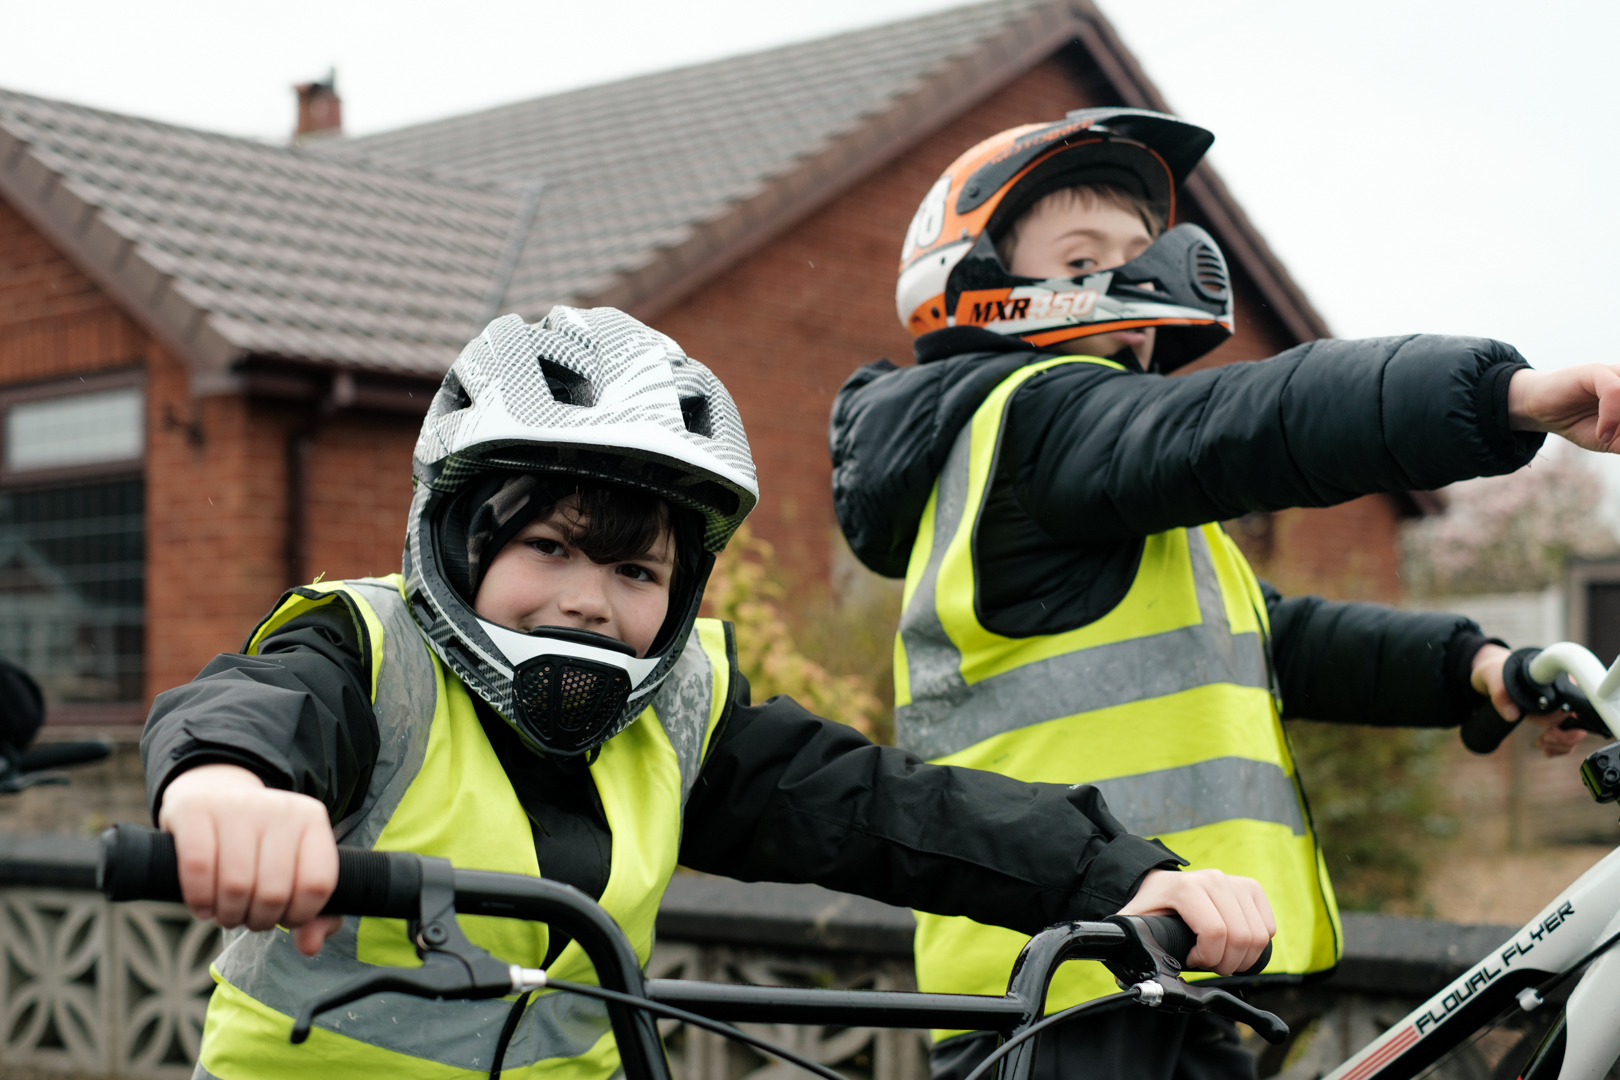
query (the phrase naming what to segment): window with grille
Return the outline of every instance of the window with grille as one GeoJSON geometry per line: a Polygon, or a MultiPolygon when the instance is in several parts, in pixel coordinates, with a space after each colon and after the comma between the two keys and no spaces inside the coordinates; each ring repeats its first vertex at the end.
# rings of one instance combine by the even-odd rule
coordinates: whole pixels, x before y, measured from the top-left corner
{"type": "Polygon", "coordinates": [[[114,720],[107,707],[137,708],[144,697],[144,484],[139,467],[144,444],[143,393],[136,384],[3,403],[4,447],[0,481],[0,655],[20,665],[39,682],[54,718],[81,712],[114,720]]]}

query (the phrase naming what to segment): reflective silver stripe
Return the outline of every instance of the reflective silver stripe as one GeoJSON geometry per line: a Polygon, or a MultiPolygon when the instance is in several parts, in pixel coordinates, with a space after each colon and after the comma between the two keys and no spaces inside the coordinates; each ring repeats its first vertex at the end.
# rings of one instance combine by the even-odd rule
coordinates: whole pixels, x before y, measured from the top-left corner
{"type": "MultiPolygon", "coordinates": [[[[433,659],[402,596],[389,582],[361,579],[344,583],[371,606],[383,628],[382,664],[377,683],[375,708],[382,745],[363,808],[338,825],[344,844],[372,846],[422,766],[437,699],[433,659]]],[[[464,1069],[487,1069],[512,1003],[504,1000],[431,1002],[399,994],[373,995],[317,1019],[317,1025],[376,1047],[464,1069]]],[[[275,1011],[292,1016],[305,1001],[370,967],[357,960],[358,918],[349,918],[313,960],[298,954],[286,932],[243,933],[215,961],[222,978],[275,1011]]],[[[604,1005],[592,999],[552,992],[531,1000],[506,1053],[505,1066],[514,1069],[552,1058],[571,1058],[586,1052],[611,1030],[604,1005]]],[[[652,704],[676,754],[682,778],[682,806],[697,776],[709,721],[714,671],[695,628],[682,655],[652,704]]]]}
{"type": "Polygon", "coordinates": [[[896,710],[897,744],[930,760],[955,753],[996,735],[1056,719],[1163,696],[1214,683],[1269,689],[1270,678],[1261,635],[1257,632],[1232,633],[1207,540],[1199,529],[1185,529],[1201,623],[1170,631],[1086,648],[1029,663],[968,686],[961,674],[962,655],[946,633],[937,613],[935,590],[944,551],[960,529],[967,511],[971,424],[957,438],[938,482],[932,548],[918,587],[902,615],[900,632],[905,651],[912,701],[896,710]]]}
{"type": "MultiPolygon", "coordinates": [[[[316,1025],[376,1047],[464,1069],[489,1069],[501,1029],[513,1005],[509,1000],[430,1001],[402,994],[371,995],[317,1018],[316,1025]]],[[[369,967],[355,959],[359,919],[347,918],[344,926],[313,959],[304,957],[292,947],[288,933],[272,931],[242,935],[216,962],[222,977],[273,1010],[292,1017],[307,999],[331,989],[369,967]]],[[[508,1052],[505,1065],[513,1068],[547,1058],[576,1056],[590,1049],[611,1028],[603,1005],[594,999],[553,992],[531,1000],[508,1052]]]]}
{"type": "Polygon", "coordinates": [[[379,749],[368,792],[360,807],[334,827],[339,843],[371,849],[420,769],[425,756],[430,726],[436,707],[436,680],[431,652],[402,595],[392,583],[375,579],[358,579],[345,584],[369,604],[383,628],[383,667],[377,678],[374,710],[379,730],[379,749]]]}
{"type": "Polygon", "coordinates": [[[675,752],[680,766],[683,810],[701,767],[704,742],[708,729],[714,682],[713,667],[694,626],[691,632],[686,647],[652,700],[651,705],[675,752]]]}
{"type": "Polygon", "coordinates": [[[1103,794],[1109,809],[1129,832],[1151,838],[1239,818],[1283,824],[1298,836],[1306,835],[1305,821],[1292,778],[1277,764],[1238,757],[1223,757],[1179,767],[1091,782],[1103,794]]]}
{"type": "Polygon", "coordinates": [[[899,633],[904,644],[911,703],[896,709],[897,744],[929,759],[940,754],[924,752],[919,746],[932,724],[968,699],[969,691],[960,669],[962,655],[944,629],[937,611],[936,586],[944,556],[966,512],[971,452],[971,422],[959,433],[936,484],[934,525],[929,558],[915,592],[901,614],[899,633]]]}

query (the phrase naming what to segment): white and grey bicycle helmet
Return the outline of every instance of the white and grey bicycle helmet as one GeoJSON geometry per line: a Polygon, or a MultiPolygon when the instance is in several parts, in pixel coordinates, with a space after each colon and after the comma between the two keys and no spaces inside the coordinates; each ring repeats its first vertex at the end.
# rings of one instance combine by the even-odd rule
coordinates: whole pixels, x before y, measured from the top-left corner
{"type": "Polygon", "coordinates": [[[439,657],[535,750],[562,756],[586,754],[631,724],[672,669],[689,637],[713,561],[758,500],[755,470],[740,417],[725,387],[704,365],[687,357],[675,341],[612,308],[578,309],[559,306],[534,326],[511,314],[496,320],[467,346],[449,370],[427,413],[414,454],[414,484],[404,559],[405,590],[414,616],[439,657]],[[679,559],[665,622],[644,658],[615,638],[580,629],[542,626],[523,633],[478,617],[467,582],[467,521],[491,485],[516,476],[537,476],[546,481],[617,485],[658,495],[694,526],[679,559]]]}

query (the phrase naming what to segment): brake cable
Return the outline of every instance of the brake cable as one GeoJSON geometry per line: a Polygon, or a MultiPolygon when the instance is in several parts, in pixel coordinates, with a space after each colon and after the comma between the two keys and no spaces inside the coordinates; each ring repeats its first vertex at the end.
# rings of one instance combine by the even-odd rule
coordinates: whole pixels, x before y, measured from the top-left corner
{"type": "Polygon", "coordinates": [[[549,979],[544,983],[545,988],[569,992],[636,1007],[650,1013],[681,1021],[713,1032],[742,1043],[804,1069],[826,1080],[849,1080],[843,1074],[759,1037],[753,1036],[733,1026],[675,1007],[652,1001],[647,998],[606,989],[595,985],[549,979]]]}
{"type": "Polygon", "coordinates": [[[1555,989],[1564,982],[1581,972],[1589,965],[1620,942],[1620,933],[1616,933],[1589,952],[1578,961],[1535,987],[1533,991],[1537,999],[1535,1008],[1543,1003],[1547,993],[1555,989]]]}

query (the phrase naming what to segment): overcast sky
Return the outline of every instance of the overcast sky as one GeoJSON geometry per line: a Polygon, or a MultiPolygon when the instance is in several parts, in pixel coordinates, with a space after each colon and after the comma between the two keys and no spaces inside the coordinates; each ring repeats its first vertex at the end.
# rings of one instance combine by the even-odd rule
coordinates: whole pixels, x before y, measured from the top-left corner
{"type": "MultiPolygon", "coordinates": [[[[1611,48],[1620,28],[1620,4],[1561,0],[1509,4],[1500,0],[1362,0],[1354,5],[1271,0],[1099,0],[1174,109],[1217,133],[1212,160],[1250,215],[1340,337],[1434,330],[1495,336],[1517,345],[1538,367],[1616,358],[1607,317],[1620,290],[1615,126],[1620,82],[1611,48]]],[[[220,131],[277,139],[287,135],[294,111],[290,85],[337,68],[348,130],[365,133],[574,87],[955,7],[939,0],[816,0],[814,4],[625,0],[596,4],[466,0],[453,3],[238,0],[234,3],[0,0],[0,86],[220,131]]]]}

